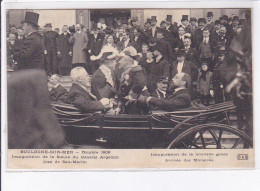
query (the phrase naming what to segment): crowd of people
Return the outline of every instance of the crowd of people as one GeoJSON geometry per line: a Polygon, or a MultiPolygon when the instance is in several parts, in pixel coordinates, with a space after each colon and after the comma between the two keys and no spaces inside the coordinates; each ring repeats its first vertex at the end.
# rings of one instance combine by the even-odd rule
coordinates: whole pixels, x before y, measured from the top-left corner
{"type": "Polygon", "coordinates": [[[78,24],[71,26],[64,25],[60,34],[58,29],[52,30],[52,24],[48,23],[41,29],[37,24],[39,14],[36,20],[32,20],[32,16],[27,18],[27,24],[18,29],[11,25],[7,40],[8,56],[8,66],[10,70],[18,70],[32,68],[41,68],[45,70],[53,86],[50,95],[52,101],[68,103],[72,104],[83,112],[107,111],[115,114],[119,113],[146,114],[150,112],[151,108],[169,111],[189,107],[192,100],[199,99],[203,105],[208,106],[211,102],[220,103],[231,98],[225,92],[227,75],[232,77],[237,71],[237,66],[229,62],[230,48],[233,39],[240,34],[243,28],[247,25],[248,19],[242,19],[235,15],[229,16],[223,15],[216,21],[212,12],[208,12],[206,18],[193,18],[183,14],[180,25],[172,21],[172,16],[168,15],[158,28],[156,15],[148,18],[144,26],[140,26],[137,18],[124,18],[116,19],[114,23],[106,24],[105,19],[101,17],[97,23],[92,25],[91,30],[87,30],[84,26],[78,24]],[[68,93],[59,82],[60,76],[70,75],[73,83],[68,93]]]}

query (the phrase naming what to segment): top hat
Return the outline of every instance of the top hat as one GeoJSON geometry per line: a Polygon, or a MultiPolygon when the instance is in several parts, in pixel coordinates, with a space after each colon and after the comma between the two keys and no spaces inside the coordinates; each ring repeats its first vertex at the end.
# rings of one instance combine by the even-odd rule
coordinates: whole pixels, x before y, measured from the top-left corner
{"type": "Polygon", "coordinates": [[[202,23],[200,22],[206,23],[206,19],[204,18],[199,18],[198,21],[198,23],[202,23]]]}
{"type": "Polygon", "coordinates": [[[156,16],[151,16],[151,21],[157,21],[156,16]]]}
{"type": "Polygon", "coordinates": [[[52,24],[51,23],[47,23],[46,26],[47,27],[52,27],[52,24]]]}
{"type": "Polygon", "coordinates": [[[149,18],[147,18],[147,23],[151,23],[151,19],[149,18]]]}
{"type": "Polygon", "coordinates": [[[172,21],[172,15],[167,15],[166,21],[172,21]]]}
{"type": "Polygon", "coordinates": [[[26,12],[25,19],[25,20],[20,23],[27,23],[32,24],[38,26],[38,24],[39,14],[32,12],[26,12]]]}
{"type": "Polygon", "coordinates": [[[182,15],[182,19],[180,20],[188,20],[188,15],[182,15]]]}
{"type": "Polygon", "coordinates": [[[213,17],[213,12],[207,12],[207,17],[213,17]]]}
{"type": "Polygon", "coordinates": [[[194,17],[192,17],[191,16],[190,21],[196,21],[198,20],[194,17]]]}

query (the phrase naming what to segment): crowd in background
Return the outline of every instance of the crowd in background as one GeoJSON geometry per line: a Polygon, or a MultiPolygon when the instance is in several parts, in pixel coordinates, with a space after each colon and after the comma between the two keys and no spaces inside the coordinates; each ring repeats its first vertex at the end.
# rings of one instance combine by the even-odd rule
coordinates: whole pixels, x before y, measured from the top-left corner
{"type": "MultiPolygon", "coordinates": [[[[71,69],[77,67],[81,67],[85,68],[88,74],[93,75],[105,60],[98,58],[104,47],[108,45],[116,49],[118,53],[123,52],[128,47],[133,47],[139,55],[138,63],[145,72],[145,77],[147,81],[147,87],[150,94],[154,94],[159,87],[156,95],[165,98],[166,89],[158,82],[169,81],[177,74],[183,72],[190,75],[191,79],[189,86],[189,91],[192,99],[201,98],[201,102],[205,105],[209,105],[210,99],[214,96],[215,103],[223,102],[223,98],[229,100],[229,96],[224,96],[224,88],[225,84],[223,75],[227,69],[231,67],[227,61],[230,49],[230,43],[235,36],[239,35],[246,23],[246,19],[233,15],[230,17],[223,15],[218,19],[213,21],[214,16],[212,12],[208,12],[206,18],[189,18],[188,15],[182,15],[181,24],[173,23],[171,14],[166,16],[165,21],[160,22],[160,27],[157,26],[157,20],[155,15],[147,19],[144,26],[140,26],[137,18],[119,18],[115,19],[114,23],[106,24],[105,19],[101,17],[97,23],[93,23],[90,30],[79,24],[72,26],[64,25],[62,29],[56,28],[53,30],[51,23],[48,23],[42,28],[37,29],[41,35],[42,44],[44,48],[44,68],[49,77],[55,74],[62,76],[66,76],[70,75],[71,69]]],[[[23,43],[25,38],[22,28],[17,28],[12,25],[8,33],[7,44],[8,70],[19,70],[19,59],[13,59],[12,55],[23,47],[23,43]]]]}

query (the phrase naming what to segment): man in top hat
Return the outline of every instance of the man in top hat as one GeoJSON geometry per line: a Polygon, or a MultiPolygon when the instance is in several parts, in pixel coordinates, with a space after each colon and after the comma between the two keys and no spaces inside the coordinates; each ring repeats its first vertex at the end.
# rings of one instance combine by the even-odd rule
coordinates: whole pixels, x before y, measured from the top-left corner
{"type": "Polygon", "coordinates": [[[193,37],[192,41],[193,39],[192,43],[193,47],[197,48],[198,51],[199,49],[199,47],[201,42],[203,38],[203,31],[206,25],[206,19],[204,18],[199,18],[198,21],[198,25],[199,29],[194,33],[193,37]]]}
{"type": "Polygon", "coordinates": [[[197,23],[197,19],[195,17],[191,17],[190,20],[190,30],[192,35],[194,35],[195,32],[198,28],[197,23]]]}
{"type": "Polygon", "coordinates": [[[175,37],[178,36],[178,27],[176,22],[175,21],[173,25],[172,22],[172,15],[167,15],[167,17],[165,21],[166,23],[166,27],[164,31],[163,29],[163,33],[165,40],[170,41],[168,42],[172,44],[175,37]]]}
{"type": "Polygon", "coordinates": [[[160,29],[156,26],[157,22],[156,16],[152,16],[151,19],[151,29],[147,31],[148,37],[151,38],[155,38],[158,30],[160,29]]]}
{"type": "Polygon", "coordinates": [[[209,29],[210,33],[212,31],[214,26],[213,17],[213,12],[207,12],[207,21],[206,28],[209,29]]]}
{"type": "Polygon", "coordinates": [[[52,25],[51,23],[47,23],[46,25],[47,29],[47,32],[44,33],[44,42],[45,50],[44,52],[46,56],[47,66],[47,73],[49,76],[55,73],[58,73],[57,55],[57,45],[58,33],[52,30],[52,25]]]}
{"type": "Polygon", "coordinates": [[[174,77],[171,84],[172,89],[174,89],[174,92],[166,98],[161,98],[151,97],[140,95],[138,99],[139,103],[146,103],[157,108],[162,110],[171,112],[172,111],[176,111],[176,110],[190,107],[191,103],[191,98],[189,92],[187,88],[188,84],[190,81],[190,77],[188,74],[184,73],[179,73],[174,76],[174,77]]]}
{"type": "Polygon", "coordinates": [[[32,12],[26,12],[25,19],[22,23],[22,28],[27,38],[25,39],[23,47],[21,48],[19,52],[14,53],[13,58],[18,61],[20,70],[21,69],[31,69],[35,68],[42,69],[44,68],[44,49],[40,34],[38,32],[38,22],[39,14],[32,12]]]}
{"type": "Polygon", "coordinates": [[[180,27],[181,25],[184,29],[186,33],[191,33],[189,23],[188,15],[182,15],[182,17],[180,27]]]}

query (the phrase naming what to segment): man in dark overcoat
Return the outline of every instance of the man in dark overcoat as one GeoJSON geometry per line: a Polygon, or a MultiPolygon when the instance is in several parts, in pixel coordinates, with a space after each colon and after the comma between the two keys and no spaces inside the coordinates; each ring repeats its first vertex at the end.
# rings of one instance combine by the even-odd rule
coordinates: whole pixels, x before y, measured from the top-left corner
{"type": "Polygon", "coordinates": [[[42,69],[44,68],[43,63],[44,65],[44,48],[41,40],[41,36],[38,32],[38,22],[39,14],[31,12],[26,12],[25,21],[22,22],[22,27],[27,37],[24,42],[24,44],[20,51],[14,53],[13,58],[18,61],[19,65],[19,69],[31,69],[35,68],[42,69]]]}
{"type": "Polygon", "coordinates": [[[47,31],[48,32],[44,33],[44,44],[45,48],[44,52],[46,55],[47,67],[47,71],[48,75],[51,75],[58,72],[57,57],[57,45],[58,33],[52,30],[52,26],[51,23],[48,23],[47,25],[46,23],[47,31]]]}
{"type": "Polygon", "coordinates": [[[57,44],[57,53],[59,60],[59,74],[62,76],[68,76],[70,73],[72,66],[72,46],[69,42],[70,35],[68,32],[68,26],[66,25],[64,25],[62,31],[64,32],[58,37],[57,44]]]}
{"type": "MultiPolygon", "coordinates": [[[[88,52],[90,56],[94,55],[95,56],[99,55],[100,52],[102,48],[105,35],[103,34],[105,33],[100,33],[96,25],[94,25],[92,31],[93,29],[93,34],[90,34],[89,37],[88,48],[88,52]]],[[[99,66],[99,62],[97,61],[89,61],[92,63],[90,64],[92,75],[97,70],[99,66]]]]}

